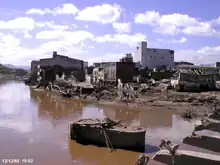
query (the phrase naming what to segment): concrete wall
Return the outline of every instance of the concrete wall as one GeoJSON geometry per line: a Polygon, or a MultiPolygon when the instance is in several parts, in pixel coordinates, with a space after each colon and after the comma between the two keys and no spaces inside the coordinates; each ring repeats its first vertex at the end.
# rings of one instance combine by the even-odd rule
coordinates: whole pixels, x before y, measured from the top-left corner
{"type": "Polygon", "coordinates": [[[208,74],[210,75],[199,75],[187,73],[180,73],[179,77],[180,81],[184,81],[189,82],[201,84],[209,84],[213,83],[215,79],[214,80],[214,75],[208,74]]]}
{"type": "Polygon", "coordinates": [[[135,63],[131,62],[117,62],[116,73],[116,75],[117,79],[121,79],[122,83],[129,83],[133,82],[133,78],[135,75],[135,63]]]}
{"type": "Polygon", "coordinates": [[[148,48],[145,57],[147,67],[150,69],[163,67],[164,66],[169,68],[173,68],[174,64],[174,52],[172,55],[171,50],[165,49],[154,49],[148,48]]]}
{"type": "Polygon", "coordinates": [[[103,69],[104,69],[104,81],[117,81],[117,79],[116,75],[117,77],[116,72],[116,63],[112,63],[112,64],[105,65],[103,69]]]}
{"type": "Polygon", "coordinates": [[[116,62],[111,64],[103,66],[104,70],[104,81],[113,82],[117,82],[118,79],[121,79],[122,83],[128,83],[133,81],[133,76],[135,76],[135,63],[131,62],[116,62]]]}
{"type": "Polygon", "coordinates": [[[135,61],[137,61],[138,62],[139,60],[143,69],[146,65],[146,60],[144,55],[147,53],[147,42],[143,42],[139,43],[139,44],[136,50],[134,57],[135,61]]]}
{"type": "Polygon", "coordinates": [[[208,75],[198,75],[190,73],[179,73],[179,77],[178,80],[171,80],[171,83],[172,87],[178,91],[194,91],[209,90],[213,89],[215,86],[215,75],[210,74],[208,75]]]}

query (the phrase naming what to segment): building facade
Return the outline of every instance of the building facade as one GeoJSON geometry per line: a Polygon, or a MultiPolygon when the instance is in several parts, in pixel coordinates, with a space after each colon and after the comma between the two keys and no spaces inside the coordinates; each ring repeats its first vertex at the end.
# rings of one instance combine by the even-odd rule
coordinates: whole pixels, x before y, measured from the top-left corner
{"type": "Polygon", "coordinates": [[[39,72],[39,69],[46,69],[55,67],[60,66],[58,67],[63,68],[62,70],[64,71],[71,72],[77,77],[80,79],[83,79],[80,77],[84,77],[84,61],[78,59],[70,58],[69,57],[57,54],[57,52],[53,52],[53,56],[52,58],[48,58],[37,60],[39,61],[32,61],[31,64],[31,75],[37,75],[37,72],[39,72]]]}
{"type": "Polygon", "coordinates": [[[117,83],[118,79],[120,79],[122,83],[128,83],[133,82],[133,79],[135,75],[135,63],[131,62],[115,62],[113,63],[109,63],[103,66],[104,72],[104,82],[112,82],[117,83]]]}
{"type": "Polygon", "coordinates": [[[163,49],[149,48],[147,46],[147,42],[141,42],[137,48],[135,54],[135,59],[136,61],[140,61],[141,65],[141,66],[143,69],[146,68],[150,69],[159,68],[166,68],[168,69],[173,68],[174,64],[174,50],[167,49],[163,49]]]}

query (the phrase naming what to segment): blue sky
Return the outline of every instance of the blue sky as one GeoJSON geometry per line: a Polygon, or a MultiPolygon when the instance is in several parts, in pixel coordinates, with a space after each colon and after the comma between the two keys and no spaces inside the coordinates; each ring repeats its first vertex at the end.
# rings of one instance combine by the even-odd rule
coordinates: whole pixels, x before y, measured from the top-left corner
{"type": "Polygon", "coordinates": [[[53,50],[58,51],[58,53],[85,60],[91,63],[94,61],[111,61],[119,59],[125,53],[134,53],[136,45],[139,41],[146,40],[149,47],[175,49],[175,60],[179,61],[183,60],[193,62],[199,64],[203,63],[208,64],[220,61],[220,13],[219,8],[220,4],[220,0],[212,0],[212,2],[205,0],[162,0],[144,0],[136,1],[132,0],[128,1],[123,0],[113,1],[89,0],[91,1],[79,0],[67,1],[59,0],[49,1],[1,0],[0,5],[0,47],[1,51],[0,56],[1,63],[7,63],[23,65],[28,65],[32,59],[37,59],[51,56],[53,50]]]}

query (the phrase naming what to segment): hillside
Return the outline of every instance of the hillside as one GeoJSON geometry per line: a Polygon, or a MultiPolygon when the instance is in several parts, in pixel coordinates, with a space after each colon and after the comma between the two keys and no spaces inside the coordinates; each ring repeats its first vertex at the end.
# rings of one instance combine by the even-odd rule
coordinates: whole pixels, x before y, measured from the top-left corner
{"type": "Polygon", "coordinates": [[[14,69],[19,69],[30,70],[30,66],[14,65],[10,64],[1,64],[9,68],[14,69]]]}
{"type": "Polygon", "coordinates": [[[5,66],[1,64],[0,65],[0,74],[8,74],[6,75],[11,74],[12,74],[16,76],[24,76],[28,74],[28,71],[27,71],[23,69],[13,69],[5,66]]]}

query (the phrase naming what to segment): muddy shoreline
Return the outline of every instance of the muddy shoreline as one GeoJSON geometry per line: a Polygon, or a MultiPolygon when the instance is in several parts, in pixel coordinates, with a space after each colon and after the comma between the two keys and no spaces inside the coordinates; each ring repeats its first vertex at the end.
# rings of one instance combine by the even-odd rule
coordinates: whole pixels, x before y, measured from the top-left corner
{"type": "MultiPolygon", "coordinates": [[[[190,110],[191,110],[194,115],[193,119],[194,118],[201,117],[206,115],[212,111],[212,107],[214,103],[220,103],[220,98],[219,94],[220,92],[207,92],[195,93],[191,93],[183,92],[185,93],[175,92],[171,90],[168,91],[168,98],[165,100],[162,93],[161,93],[156,90],[151,90],[140,96],[136,99],[132,101],[121,100],[116,98],[114,99],[103,98],[98,101],[97,101],[95,97],[90,96],[85,99],[81,97],[75,96],[71,98],[65,98],[80,101],[82,101],[86,103],[99,105],[102,106],[119,107],[124,108],[144,110],[149,110],[162,109],[170,111],[174,111],[176,114],[180,114],[181,115],[186,112],[190,110]]],[[[31,90],[46,91],[56,95],[61,97],[59,98],[64,98],[59,92],[58,90],[54,90],[50,91],[47,89],[36,89],[33,86],[29,88],[33,89],[31,90]]]]}

